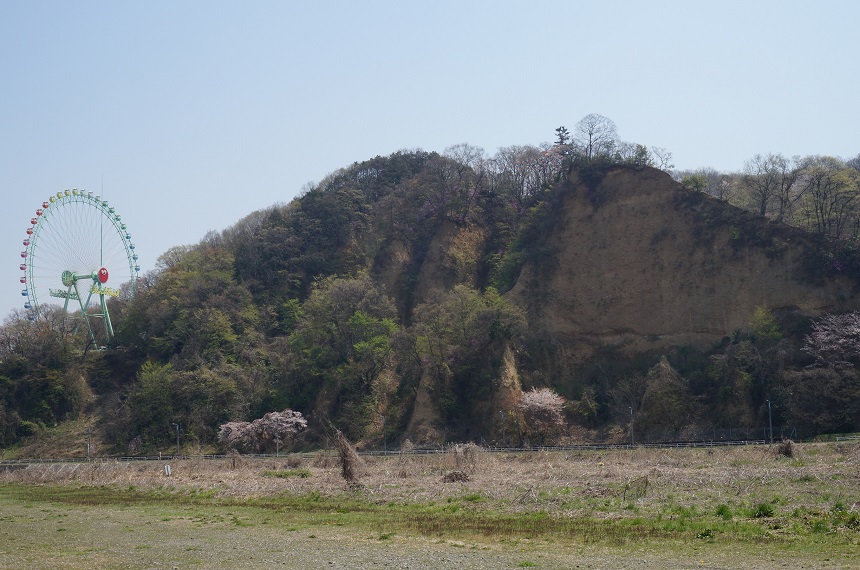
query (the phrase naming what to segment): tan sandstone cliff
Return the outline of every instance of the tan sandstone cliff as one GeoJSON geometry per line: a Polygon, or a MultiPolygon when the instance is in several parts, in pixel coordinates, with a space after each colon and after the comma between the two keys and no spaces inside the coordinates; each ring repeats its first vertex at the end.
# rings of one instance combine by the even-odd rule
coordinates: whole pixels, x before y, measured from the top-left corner
{"type": "Polygon", "coordinates": [[[682,345],[706,346],[739,329],[746,329],[757,305],[774,310],[795,309],[809,316],[858,306],[854,283],[842,277],[814,283],[804,271],[804,256],[813,255],[810,239],[804,232],[765,220],[700,194],[696,196],[659,170],[618,169],[607,174],[593,190],[574,179],[564,197],[560,220],[547,245],[554,249],[556,266],[549,268],[526,264],[510,297],[529,308],[532,324],[559,341],[576,359],[587,359],[597,347],[610,345],[628,354],[682,345]]]}

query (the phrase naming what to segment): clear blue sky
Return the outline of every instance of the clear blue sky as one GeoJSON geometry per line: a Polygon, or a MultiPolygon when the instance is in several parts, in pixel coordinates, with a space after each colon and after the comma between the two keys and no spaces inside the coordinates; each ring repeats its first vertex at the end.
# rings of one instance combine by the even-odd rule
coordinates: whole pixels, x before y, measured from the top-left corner
{"type": "Polygon", "coordinates": [[[572,126],[589,112],[614,119],[621,139],[669,149],[678,168],[712,167],[733,172],[755,153],[826,154],[850,158],[860,153],[860,93],[856,63],[860,52],[860,2],[853,1],[516,1],[205,1],[89,2],[0,0],[0,187],[2,191],[0,314],[21,306],[19,256],[30,217],[47,195],[76,186],[105,195],[128,222],[146,271],[169,246],[197,243],[207,231],[224,229],[252,211],[294,198],[304,184],[354,162],[412,147],[436,152],[463,141],[494,154],[500,147],[552,141],[556,126],[572,126]]]}

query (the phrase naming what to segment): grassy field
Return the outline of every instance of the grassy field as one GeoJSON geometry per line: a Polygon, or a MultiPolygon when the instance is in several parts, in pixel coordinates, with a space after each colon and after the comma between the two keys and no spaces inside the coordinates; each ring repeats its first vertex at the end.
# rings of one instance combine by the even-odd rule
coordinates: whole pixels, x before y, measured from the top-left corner
{"type": "Polygon", "coordinates": [[[325,454],[264,459],[185,460],[171,463],[172,477],[165,477],[163,462],[119,463],[113,462],[37,465],[0,472],[0,567],[7,568],[353,568],[357,567],[544,568],[860,568],[860,444],[854,443],[795,444],[781,454],[778,446],[751,446],[738,448],[488,453],[473,446],[459,446],[443,454],[364,457],[357,484],[345,485],[336,457],[325,454]]]}

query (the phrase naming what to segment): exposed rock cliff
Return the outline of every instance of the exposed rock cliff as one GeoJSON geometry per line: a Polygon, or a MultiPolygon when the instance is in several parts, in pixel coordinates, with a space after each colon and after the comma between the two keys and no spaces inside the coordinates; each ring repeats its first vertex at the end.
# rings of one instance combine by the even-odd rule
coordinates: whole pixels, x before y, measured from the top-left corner
{"type": "Polygon", "coordinates": [[[531,324],[556,340],[578,360],[587,359],[597,347],[613,346],[628,354],[682,345],[706,346],[739,329],[746,329],[756,307],[798,310],[807,316],[858,307],[855,285],[844,277],[814,282],[804,267],[816,252],[808,234],[749,214],[702,194],[688,191],[661,171],[620,169],[608,173],[593,189],[574,179],[564,197],[555,232],[546,245],[555,253],[552,268],[527,262],[510,296],[529,309],[531,324]]]}

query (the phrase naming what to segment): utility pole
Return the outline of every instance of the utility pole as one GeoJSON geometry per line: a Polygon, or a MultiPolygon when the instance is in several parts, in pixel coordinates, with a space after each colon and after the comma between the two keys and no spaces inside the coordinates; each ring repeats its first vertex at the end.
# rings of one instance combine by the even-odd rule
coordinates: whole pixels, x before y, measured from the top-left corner
{"type": "Polygon", "coordinates": [[[631,445],[635,445],[634,440],[634,416],[632,407],[629,407],[630,419],[630,433],[631,445]]]}
{"type": "Polygon", "coordinates": [[[91,437],[91,427],[88,423],[87,428],[87,462],[91,461],[91,452],[92,448],[91,437]]]}
{"type": "Polygon", "coordinates": [[[178,459],[180,452],[180,427],[179,423],[174,423],[173,426],[175,427],[176,431],[176,456],[178,459]]]}
{"type": "Polygon", "coordinates": [[[773,434],[772,417],[771,402],[769,398],[767,401],[768,406],[769,424],[769,435],[770,443],[773,444],[773,434]]]}
{"type": "Polygon", "coordinates": [[[501,416],[502,438],[502,444],[503,448],[506,444],[505,429],[505,414],[503,410],[500,410],[499,412],[501,416]]]}
{"type": "Polygon", "coordinates": [[[381,414],[380,414],[382,422],[382,436],[383,440],[384,454],[387,455],[387,451],[386,430],[386,416],[381,414]]]}

